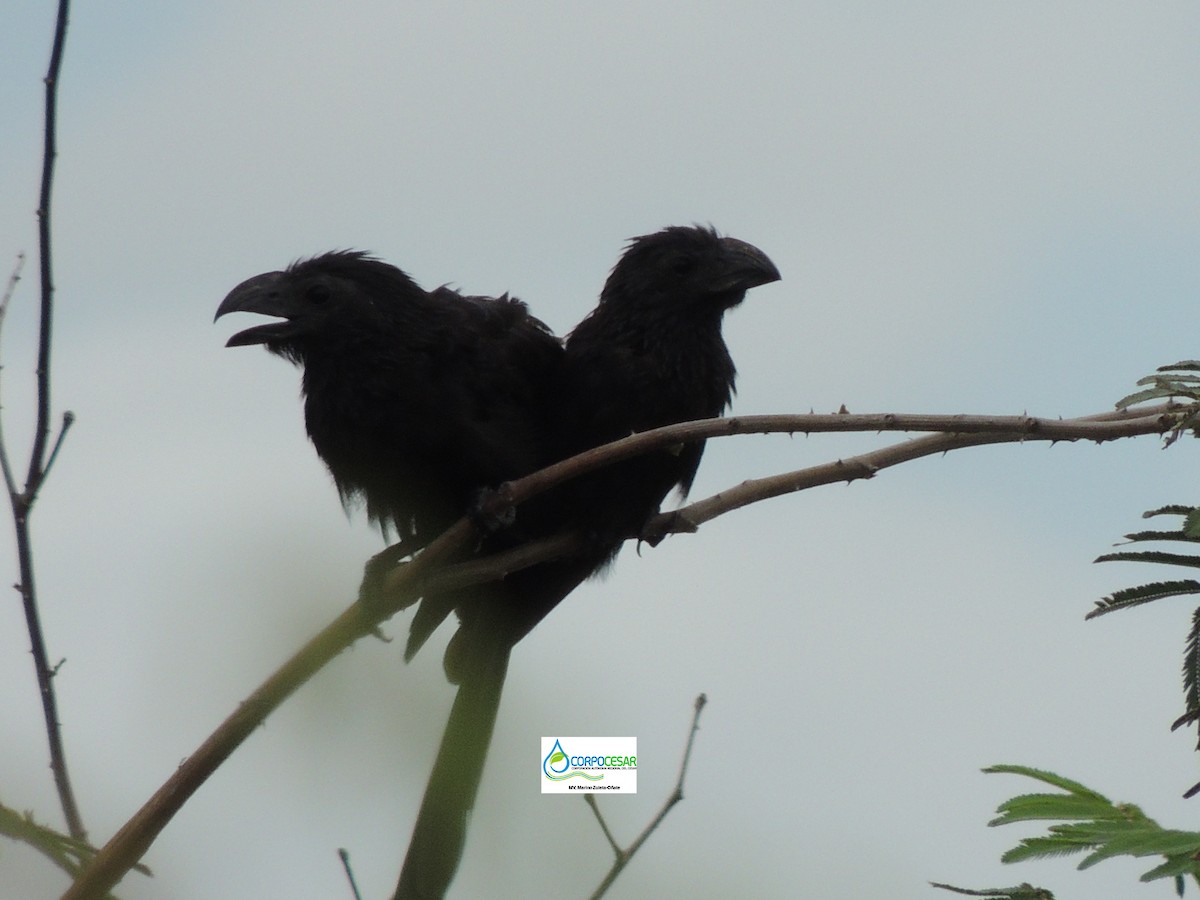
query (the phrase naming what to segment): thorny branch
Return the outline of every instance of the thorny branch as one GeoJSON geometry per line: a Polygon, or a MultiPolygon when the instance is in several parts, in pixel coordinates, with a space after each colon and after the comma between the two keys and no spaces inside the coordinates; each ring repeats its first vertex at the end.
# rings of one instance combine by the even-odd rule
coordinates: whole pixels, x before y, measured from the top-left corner
{"type": "MultiPolygon", "coordinates": [[[[695,531],[698,524],[757,500],[826,483],[867,477],[898,463],[967,446],[1020,441],[1096,441],[1169,432],[1187,410],[1177,404],[1161,404],[1146,408],[1112,412],[1069,420],[1021,417],[803,415],[739,417],[680,424],[638,434],[579,455],[511,483],[492,497],[493,509],[482,509],[484,517],[501,514],[505,505],[516,505],[555,485],[606,464],[680,442],[742,433],[900,430],[904,428],[946,429],[951,433],[930,435],[833,463],[748,482],[652,520],[645,538],[654,539],[670,533],[695,531]]],[[[198,788],[293,691],[351,644],[375,631],[377,625],[424,594],[493,580],[523,567],[562,556],[575,546],[573,535],[552,538],[488,558],[451,565],[445,564],[470,546],[476,535],[470,519],[462,518],[409,562],[401,564],[387,577],[387,598],[370,620],[355,602],[264,682],[179,767],[131,819],[105,845],[62,900],[102,897],[142,857],[161,831],[198,788]]]]}
{"type": "MultiPolygon", "coordinates": [[[[57,667],[50,664],[41,624],[35,585],[29,519],[34,503],[73,418],[69,412],[64,414],[61,429],[48,459],[46,451],[50,427],[50,375],[53,296],[50,213],[56,146],[56,120],[57,90],[68,17],[69,0],[60,0],[50,60],[45,80],[45,110],[42,176],[37,213],[39,237],[40,285],[40,306],[37,371],[37,410],[34,435],[24,487],[18,490],[6,446],[0,438],[0,463],[12,509],[17,547],[20,578],[17,588],[21,595],[42,704],[54,779],[69,832],[77,840],[86,840],[86,832],[69,779],[53,681],[57,667]]],[[[14,291],[19,272],[15,272],[4,295],[0,315],[1,320],[14,291]]]]}

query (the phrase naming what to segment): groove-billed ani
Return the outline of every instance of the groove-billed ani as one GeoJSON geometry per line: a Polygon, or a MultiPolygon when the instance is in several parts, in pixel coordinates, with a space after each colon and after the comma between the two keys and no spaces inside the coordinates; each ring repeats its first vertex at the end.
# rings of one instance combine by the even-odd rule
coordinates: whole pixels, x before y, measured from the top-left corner
{"type": "MultiPolygon", "coordinates": [[[[424,546],[471,507],[479,491],[553,463],[560,440],[550,433],[557,412],[547,392],[560,386],[563,349],[560,341],[517,300],[464,296],[443,288],[426,293],[400,270],[359,252],[335,252],[293,264],[287,270],[259,275],[237,286],[220,304],[216,316],[240,310],[276,317],[281,320],[241,331],[228,340],[230,346],[258,344],[303,366],[306,426],[315,447],[329,469],[344,500],[361,497],[371,518],[398,531],[404,553],[424,546]]],[[[482,646],[476,664],[459,689],[413,838],[398,897],[440,897],[452,878],[465,838],[467,817],[474,803],[506,674],[509,644],[482,646]]]]}
{"type": "Polygon", "coordinates": [[[410,551],[425,545],[464,513],[481,490],[553,463],[552,408],[546,392],[557,384],[563,355],[560,341],[516,299],[466,296],[445,288],[424,292],[403,271],[360,252],[342,251],[298,262],[283,271],[265,273],[238,284],[220,305],[216,317],[240,310],[282,319],[242,331],[229,338],[228,346],[258,344],[302,366],[306,427],[318,453],[328,467],[344,501],[361,497],[371,518],[396,531],[410,551]]]}
{"type": "MultiPolygon", "coordinates": [[[[252,311],[284,320],[241,331],[228,345],[259,344],[304,366],[307,430],[344,498],[363,496],[371,517],[398,530],[407,550],[418,549],[471,507],[479,492],[578,452],[646,429],[721,414],[732,399],[735,369],[720,333],[723,313],[741,302],[748,289],[780,279],[778,270],[758,248],[701,227],[675,227],[633,239],[604,286],[598,306],[570,335],[565,348],[516,300],[466,297],[445,289],[424,293],[401,271],[357,252],[331,253],[247,280],[226,297],[217,312],[252,311]]],[[[617,463],[547,492],[517,510],[516,525],[484,537],[478,550],[485,554],[531,538],[571,531],[583,538],[579,553],[513,573],[501,582],[443,596],[426,597],[414,618],[406,655],[410,656],[454,608],[463,622],[447,653],[447,670],[460,685],[413,835],[395,898],[442,897],[456,869],[493,726],[512,646],[582,581],[611,561],[625,538],[638,534],[672,488],[690,489],[704,448],[698,441],[617,463]]]]}
{"type": "MultiPolygon", "coordinates": [[[[445,288],[424,292],[401,270],[359,252],[332,252],[244,281],[223,300],[216,315],[249,311],[282,319],[236,333],[227,345],[265,344],[269,350],[302,365],[307,431],[345,499],[364,498],[370,518],[395,528],[408,552],[420,548],[470,508],[479,492],[568,456],[640,430],[722,414],[733,394],[735,369],[720,333],[723,312],[741,302],[747,289],[779,279],[777,268],[758,248],[703,227],[674,227],[633,239],[604,286],[598,306],[570,335],[565,347],[516,299],[465,296],[445,288]]],[[[465,622],[458,646],[477,628],[515,643],[583,580],[610,561],[625,538],[637,534],[674,486],[687,493],[704,449],[702,441],[615,464],[535,499],[517,514],[518,527],[487,538],[480,552],[499,550],[525,538],[575,530],[583,536],[585,549],[576,556],[515,573],[495,588],[426,599],[413,622],[408,651],[410,658],[454,606],[465,622]],[[485,604],[497,614],[479,615],[485,604]]],[[[448,666],[453,675],[463,662],[464,647],[454,646],[448,666]]]]}
{"type": "MultiPolygon", "coordinates": [[[[704,227],[674,227],[633,239],[606,281],[597,307],[568,336],[555,433],[564,457],[650,428],[721,415],[734,393],[735,368],[720,332],[724,312],[742,301],[748,289],[781,278],[774,264],[757,248],[704,227]]],[[[495,598],[468,599],[458,606],[464,624],[447,657],[451,677],[472,655],[470,632],[478,630],[486,641],[502,630],[514,644],[582,581],[611,561],[625,538],[638,534],[674,487],[686,494],[695,476],[705,444],[699,442],[646,454],[602,469],[535,500],[517,514],[531,532],[548,533],[571,529],[584,534],[586,548],[580,555],[514,573],[503,582],[509,598],[497,616],[495,598]]],[[[410,656],[428,633],[419,611],[410,638],[410,656]]]]}
{"type": "MultiPolygon", "coordinates": [[[[582,581],[611,561],[625,538],[638,533],[674,486],[686,493],[694,478],[704,447],[699,443],[657,451],[597,470],[527,503],[516,514],[528,533],[551,533],[566,529],[584,534],[582,553],[519,571],[485,591],[450,599],[426,597],[413,621],[408,652],[412,653],[455,604],[463,623],[446,653],[447,672],[461,684],[421,807],[394,900],[443,896],[456,868],[481,774],[511,647],[582,581]]],[[[700,227],[675,227],[634,239],[608,278],[596,309],[568,337],[561,386],[556,402],[558,453],[569,455],[650,428],[722,414],[733,394],[735,369],[720,332],[724,311],[740,303],[749,288],[780,279],[778,270],[759,249],[700,227]]]]}

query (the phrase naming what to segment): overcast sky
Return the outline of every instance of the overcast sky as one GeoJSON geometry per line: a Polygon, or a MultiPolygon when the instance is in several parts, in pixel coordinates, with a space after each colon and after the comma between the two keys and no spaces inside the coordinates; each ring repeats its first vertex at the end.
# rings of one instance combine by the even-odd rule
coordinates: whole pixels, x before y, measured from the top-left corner
{"type": "MultiPolygon", "coordinates": [[[[740,371],[735,411],[1089,414],[1104,411],[1156,366],[1200,355],[1194,312],[1200,283],[1200,15],[1191,3],[553,3],[217,2],[78,4],[71,21],[60,98],[60,154],[54,206],[57,300],[54,406],[79,416],[34,515],[39,581],[70,760],[87,826],[101,844],[259,681],[348,602],[380,537],[346,514],[304,435],[296,370],[255,348],[222,347],[243,321],[211,322],[218,301],[243,278],[331,248],[369,248],[430,287],[447,282],[473,293],[515,292],[561,334],[587,313],[626,239],[670,224],[705,223],[762,247],[784,274],[728,316],[725,334],[740,371]]],[[[1084,623],[1091,602],[1117,588],[1173,573],[1090,562],[1164,502],[1197,503],[1195,448],[1146,438],[1101,446],[1031,444],[967,450],[745,509],[638,556],[627,548],[609,579],[583,587],[517,648],[456,897],[586,897],[609,865],[605,842],[581,801],[537,793],[541,735],[637,735],[640,793],[603,802],[618,837],[631,840],[671,788],[696,693],[709,695],[685,797],[619,882],[612,897],[934,898],[929,879],[982,888],[1032,881],[1068,900],[1171,896],[1169,884],[1136,885],[1153,861],[1107,863],[1079,875],[1070,859],[1002,867],[999,854],[1036,829],[986,829],[997,803],[1034,785],[978,770],[1002,761],[1059,770],[1176,828],[1200,829],[1200,803],[1179,797],[1199,777],[1193,735],[1167,731],[1182,708],[1178,671],[1192,605],[1180,600],[1084,623]]],[[[207,783],[149,851],[155,879],[128,876],[122,897],[348,897],[335,849],[348,847],[366,897],[390,893],[452,692],[440,673],[441,632],[411,667],[400,660],[407,621],[395,620],[392,644],[364,640],[299,692],[207,783]]],[[[42,89],[54,4],[8,0],[0,36],[0,270],[22,249],[31,257],[2,338],[4,429],[19,465],[30,439],[42,89]]],[[[0,802],[60,825],[17,595],[0,609],[0,802]]],[[[812,465],[903,439],[863,435],[733,438],[711,444],[693,492],[697,499],[748,477],[812,465]]],[[[35,855],[11,846],[0,855],[0,894],[55,897],[65,882],[35,855]]]]}

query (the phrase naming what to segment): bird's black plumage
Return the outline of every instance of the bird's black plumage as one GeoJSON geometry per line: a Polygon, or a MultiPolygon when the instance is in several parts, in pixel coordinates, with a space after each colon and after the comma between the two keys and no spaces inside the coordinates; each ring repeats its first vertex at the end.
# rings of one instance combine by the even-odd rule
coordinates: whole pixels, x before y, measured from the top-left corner
{"type": "MultiPolygon", "coordinates": [[[[733,395],[735,368],[720,333],[724,312],[742,301],[747,289],[779,279],[778,270],[760,250],[704,227],[675,227],[633,239],[603,286],[599,304],[562,344],[515,299],[464,296],[449,290],[423,291],[402,271],[359,252],[330,253],[244,281],[225,298],[216,315],[245,310],[280,319],[234,334],[228,345],[260,344],[302,366],[307,431],[345,499],[362,497],[372,518],[398,531],[407,550],[417,550],[472,507],[478,492],[636,431],[722,414],[733,395]]],[[[578,584],[611,561],[625,538],[638,534],[673,488],[690,489],[704,448],[699,442],[654,452],[597,470],[535,498],[517,511],[516,525],[484,537],[477,550],[486,554],[530,538],[570,532],[582,538],[577,554],[524,569],[499,582],[444,596],[425,597],[412,623],[407,655],[411,655],[450,612],[457,608],[462,624],[447,654],[447,670],[460,685],[409,846],[395,898],[443,897],[458,864],[497,712],[511,648],[578,584]]]]}
{"type": "MultiPolygon", "coordinates": [[[[721,415],[733,398],[736,370],[720,331],[724,313],[742,301],[748,289],[780,279],[777,268],[760,250],[740,240],[719,237],[711,228],[675,227],[634,239],[609,276],[596,309],[576,327],[567,340],[565,367],[573,417],[568,430],[575,452],[655,427],[721,415]]],[[[593,511],[590,529],[612,541],[640,528],[675,486],[685,495],[692,485],[705,445],[701,442],[625,461],[583,480],[577,488],[583,506],[593,511]]]]}
{"type": "Polygon", "coordinates": [[[250,279],[235,287],[219,306],[217,317],[239,310],[278,317],[280,321],[250,328],[229,338],[228,346],[258,344],[302,366],[307,432],[345,500],[362,499],[371,518],[396,531],[411,550],[421,547],[467,511],[480,489],[523,475],[553,461],[551,404],[545,393],[558,383],[563,355],[561,342],[516,299],[466,296],[446,288],[424,291],[401,270],[361,252],[344,251],[324,254],[250,279]]]}
{"type": "MultiPolygon", "coordinates": [[[[562,343],[516,299],[466,296],[442,287],[427,293],[402,271],[361,252],[330,252],[242,282],[224,299],[216,315],[245,310],[280,319],[234,334],[228,345],[260,344],[302,366],[307,431],[344,499],[363,498],[370,517],[397,530],[407,551],[418,549],[471,508],[479,492],[579,452],[649,428],[720,415],[732,399],[735,369],[721,334],[723,315],[753,287],[778,280],[779,272],[761,250],[705,227],[674,227],[632,239],[603,287],[598,305],[562,343]]],[[[687,494],[704,448],[696,442],[617,463],[549,492],[517,511],[518,527],[490,536],[479,545],[481,554],[506,548],[524,539],[570,531],[582,536],[584,549],[577,555],[517,572],[490,588],[425,599],[412,624],[408,650],[410,658],[454,607],[464,622],[447,668],[460,671],[478,639],[516,642],[582,581],[611,561],[624,539],[637,534],[674,487],[687,494]]]]}
{"type": "MultiPolygon", "coordinates": [[[[606,281],[597,306],[567,338],[556,432],[560,455],[568,456],[650,428],[721,415],[734,393],[735,368],[720,331],[724,313],[742,301],[748,289],[780,279],[775,265],[757,248],[704,227],[674,227],[633,239],[606,281]]],[[[504,582],[508,597],[497,620],[493,597],[459,606],[466,633],[477,628],[485,641],[502,631],[515,643],[581,582],[610,562],[625,539],[638,533],[675,487],[685,495],[692,485],[703,450],[702,442],[654,452],[615,464],[567,484],[530,504],[524,515],[528,528],[541,534],[573,529],[584,537],[585,550],[577,556],[515,572],[504,582]]],[[[451,672],[473,653],[469,636],[462,634],[447,659],[451,672]]]]}

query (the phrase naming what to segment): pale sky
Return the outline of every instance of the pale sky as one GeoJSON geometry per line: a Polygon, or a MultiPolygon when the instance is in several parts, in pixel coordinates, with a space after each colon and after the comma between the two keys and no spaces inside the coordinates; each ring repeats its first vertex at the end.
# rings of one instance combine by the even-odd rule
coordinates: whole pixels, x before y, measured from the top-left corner
{"type": "MultiPolygon", "coordinates": [[[[560,334],[585,315],[626,239],[670,224],[707,223],[764,249],[784,274],[729,315],[724,333],[740,370],[735,412],[1101,413],[1157,366],[1200,355],[1193,319],[1200,279],[1200,15],[1192,3],[592,3],[448,4],[217,2],[78,4],[71,19],[60,100],[60,157],[54,209],[57,303],[54,407],[79,417],[34,514],[39,583],[66,739],[79,801],[94,840],[102,843],[260,680],[349,602],[380,537],[343,510],[304,433],[296,370],[258,350],[222,346],[247,321],[210,321],[222,296],[243,278],[331,248],[371,249],[424,284],[519,295],[560,334]]],[[[1114,861],[1077,874],[1073,858],[1003,867],[998,856],[1036,828],[987,829],[997,803],[1035,784],[978,770],[999,762],[1054,769],[1177,828],[1198,829],[1200,802],[1179,797],[1199,776],[1194,735],[1167,730],[1183,707],[1178,672],[1192,605],[1183,599],[1084,623],[1094,599],[1174,572],[1091,562],[1162,503],[1197,502],[1195,448],[1145,438],[1100,446],[1031,444],[967,450],[745,509],[636,556],[628,547],[609,579],[584,586],[517,648],[455,897],[586,897],[608,868],[609,850],[581,800],[538,793],[541,735],[637,735],[640,793],[603,802],[618,838],[632,839],[671,789],[696,693],[709,695],[685,798],[619,881],[610,897],[939,898],[929,879],[978,888],[1036,882],[1065,900],[1172,897],[1170,883],[1136,884],[1153,862],[1114,861]]],[[[347,847],[366,897],[389,896],[452,694],[441,674],[442,631],[411,667],[403,665],[403,617],[386,626],[396,642],[363,641],[303,688],[204,786],[148,853],[156,878],[129,875],[123,897],[349,897],[335,851],[347,847]]],[[[0,269],[22,249],[31,257],[0,347],[4,428],[19,466],[30,436],[41,96],[54,4],[9,0],[0,37],[0,269]]],[[[61,825],[16,593],[0,610],[0,802],[61,825]]],[[[816,464],[902,440],[901,436],[732,438],[710,445],[693,493],[698,499],[746,478],[816,464]]],[[[13,845],[0,854],[0,896],[57,897],[65,881],[35,855],[13,845]]]]}

